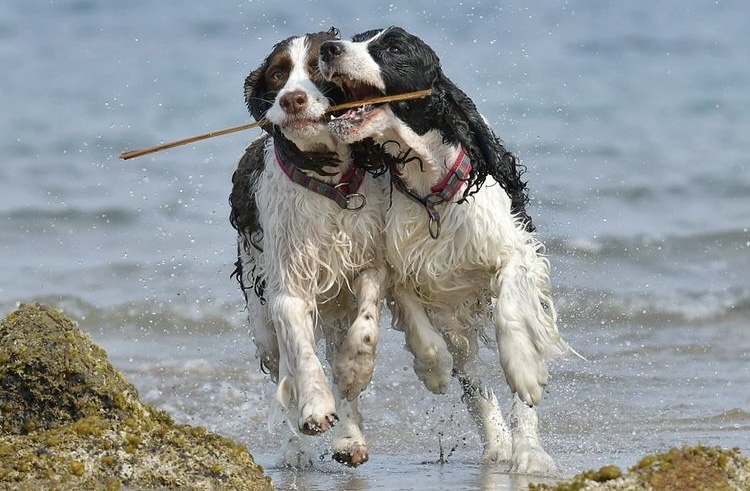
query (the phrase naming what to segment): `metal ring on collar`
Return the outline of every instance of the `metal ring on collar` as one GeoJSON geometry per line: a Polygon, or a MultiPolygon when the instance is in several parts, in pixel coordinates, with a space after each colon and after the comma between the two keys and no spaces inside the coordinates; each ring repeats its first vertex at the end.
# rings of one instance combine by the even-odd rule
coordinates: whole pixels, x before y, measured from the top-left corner
{"type": "Polygon", "coordinates": [[[359,193],[354,193],[346,196],[346,209],[354,211],[358,210],[362,208],[366,205],[366,198],[363,194],[359,193]]]}
{"type": "Polygon", "coordinates": [[[437,219],[430,215],[428,226],[429,232],[432,239],[438,239],[441,229],[441,222],[439,216],[437,219]]]}

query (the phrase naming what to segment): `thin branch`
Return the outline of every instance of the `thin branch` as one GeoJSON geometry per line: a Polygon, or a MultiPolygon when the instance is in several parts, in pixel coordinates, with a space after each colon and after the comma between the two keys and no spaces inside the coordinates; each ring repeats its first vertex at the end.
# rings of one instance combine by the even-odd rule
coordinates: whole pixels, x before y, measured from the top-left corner
{"type": "MultiPolygon", "coordinates": [[[[262,119],[256,122],[232,127],[203,134],[167,143],[143,149],[126,151],[120,154],[119,159],[126,160],[188,144],[207,139],[258,127],[266,123],[266,119],[262,119]]],[[[352,101],[330,107],[326,112],[330,112],[368,105],[422,98],[429,96],[432,93],[430,89],[387,96],[378,97],[357,101],[352,101]]]]}

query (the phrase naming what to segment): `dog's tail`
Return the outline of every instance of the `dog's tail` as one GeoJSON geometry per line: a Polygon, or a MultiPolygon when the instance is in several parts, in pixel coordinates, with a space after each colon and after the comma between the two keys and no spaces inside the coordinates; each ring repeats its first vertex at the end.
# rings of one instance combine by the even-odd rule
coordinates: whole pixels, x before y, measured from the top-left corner
{"type": "Polygon", "coordinates": [[[542,244],[536,243],[518,250],[510,256],[498,279],[498,296],[494,309],[494,321],[501,365],[510,388],[529,406],[537,404],[541,398],[543,389],[548,380],[547,360],[576,353],[561,337],[557,327],[557,316],[552,299],[549,278],[549,263],[541,253],[542,244]]]}

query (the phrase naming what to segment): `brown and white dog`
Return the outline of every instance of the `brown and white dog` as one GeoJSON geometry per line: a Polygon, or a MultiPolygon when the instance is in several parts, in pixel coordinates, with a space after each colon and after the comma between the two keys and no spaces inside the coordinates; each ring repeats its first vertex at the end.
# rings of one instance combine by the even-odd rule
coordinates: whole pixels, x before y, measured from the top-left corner
{"type": "MultiPolygon", "coordinates": [[[[247,106],[256,121],[265,117],[267,134],[247,148],[233,177],[230,220],[238,232],[238,256],[236,274],[245,295],[252,333],[262,365],[277,384],[276,401],[270,413],[286,408],[292,415],[287,421],[294,434],[290,441],[299,444],[296,429],[307,435],[321,434],[334,426],[333,458],[352,467],[369,459],[356,398],[371,380],[378,339],[385,271],[382,252],[385,193],[382,182],[352,165],[352,149],[332,137],[326,124],[326,112],[333,103],[342,101],[343,94],[337,86],[322,79],[317,68],[319,48],[324,41],[337,39],[337,30],[288,38],[277,44],[262,64],[247,77],[244,88],[247,106]],[[316,352],[316,343],[321,334],[325,337],[327,357],[333,372],[332,390],[316,352]]],[[[313,459],[295,447],[286,455],[287,463],[307,466],[313,459]]]]}
{"type": "Polygon", "coordinates": [[[502,146],[471,100],[443,74],[438,57],[426,42],[398,27],[362,32],[350,41],[335,40],[322,43],[320,65],[323,76],[336,83],[353,98],[394,94],[430,88],[433,95],[424,99],[371,106],[345,114],[328,123],[336,137],[347,144],[373,138],[375,143],[370,164],[375,173],[389,172],[393,189],[392,204],[386,211],[386,256],[392,276],[395,326],[404,331],[407,346],[414,356],[414,369],[427,388],[436,393],[445,393],[453,374],[460,380],[469,412],[477,422],[484,445],[483,461],[510,461],[512,472],[553,475],[557,467],[540,442],[535,409],[548,379],[547,360],[572,351],[559,335],[549,279],[549,265],[526,210],[527,193],[516,158],[502,146]],[[487,325],[494,326],[500,363],[514,396],[510,432],[504,421],[495,394],[471,369],[479,349],[478,339],[487,325]]]}

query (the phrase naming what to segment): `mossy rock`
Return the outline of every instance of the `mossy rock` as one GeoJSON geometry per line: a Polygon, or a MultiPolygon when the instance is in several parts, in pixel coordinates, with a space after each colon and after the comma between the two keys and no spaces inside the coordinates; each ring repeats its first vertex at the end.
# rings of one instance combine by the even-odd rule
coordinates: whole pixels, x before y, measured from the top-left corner
{"type": "Polygon", "coordinates": [[[0,430],[5,434],[22,434],[69,425],[90,415],[120,421],[133,417],[143,418],[150,415],[138,400],[137,389],[109,364],[106,353],[59,310],[36,304],[27,304],[9,315],[0,326],[0,408],[2,415],[0,430]]]}
{"type": "Polygon", "coordinates": [[[122,487],[142,489],[230,490],[272,490],[271,482],[246,448],[200,427],[175,424],[165,412],[140,402],[136,388],[110,365],[105,352],[80,331],[77,324],[58,310],[40,304],[25,304],[0,323],[0,489],[27,490],[49,489],[64,490],[116,490],[122,487]]]}
{"type": "Polygon", "coordinates": [[[590,470],[580,474],[569,480],[553,484],[530,485],[531,491],[614,491],[618,490],[629,491],[745,491],[750,490],[750,461],[741,455],[739,449],[725,449],[718,447],[686,446],[681,448],[673,448],[666,452],[646,456],[626,473],[622,473],[616,466],[606,466],[597,471],[590,470]]]}

